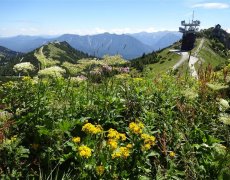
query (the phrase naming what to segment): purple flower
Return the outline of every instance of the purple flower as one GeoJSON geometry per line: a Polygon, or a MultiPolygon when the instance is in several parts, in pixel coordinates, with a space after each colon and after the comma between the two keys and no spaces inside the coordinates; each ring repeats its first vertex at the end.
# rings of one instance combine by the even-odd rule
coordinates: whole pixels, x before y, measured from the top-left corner
{"type": "Polygon", "coordinates": [[[130,71],[129,67],[122,67],[118,70],[122,73],[129,73],[130,71]]]}
{"type": "Polygon", "coordinates": [[[102,67],[103,71],[110,72],[112,71],[112,67],[107,65],[105,65],[102,67]]]}

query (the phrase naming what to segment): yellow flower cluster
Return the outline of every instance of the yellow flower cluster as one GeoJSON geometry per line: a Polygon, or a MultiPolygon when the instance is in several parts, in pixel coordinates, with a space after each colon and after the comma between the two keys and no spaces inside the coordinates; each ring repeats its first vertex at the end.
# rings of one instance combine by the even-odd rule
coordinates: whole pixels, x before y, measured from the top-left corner
{"type": "Polygon", "coordinates": [[[143,139],[145,144],[155,145],[155,140],[157,139],[153,136],[146,134],[141,134],[141,138],[143,139]]]}
{"type": "Polygon", "coordinates": [[[107,142],[111,149],[116,149],[118,144],[117,145],[117,141],[114,139],[109,139],[108,142],[107,142]]]}
{"type": "Polygon", "coordinates": [[[91,157],[92,153],[92,150],[88,147],[84,145],[83,145],[79,147],[78,150],[80,156],[83,157],[87,158],[91,157]]]}
{"type": "Polygon", "coordinates": [[[133,145],[131,144],[127,144],[126,147],[129,148],[129,149],[133,147],[133,145]]]}
{"type": "Polygon", "coordinates": [[[170,157],[174,158],[175,156],[175,152],[171,151],[169,155],[170,157]]]}
{"type": "Polygon", "coordinates": [[[104,172],[105,170],[104,166],[98,166],[97,165],[96,170],[97,175],[101,176],[104,172]]]}
{"type": "Polygon", "coordinates": [[[120,149],[119,149],[121,152],[123,157],[126,158],[130,155],[130,153],[129,148],[125,147],[120,147],[120,149]]]}
{"type": "Polygon", "coordinates": [[[149,144],[144,144],[142,147],[142,151],[146,151],[150,149],[151,147],[151,145],[149,144]]]}
{"type": "Polygon", "coordinates": [[[141,137],[144,141],[144,145],[142,147],[143,152],[144,151],[148,150],[153,146],[155,145],[155,140],[157,139],[153,136],[146,134],[141,134],[141,137]]]}
{"type": "Polygon", "coordinates": [[[103,130],[101,126],[99,125],[94,125],[90,123],[86,123],[82,128],[82,131],[93,134],[97,134],[102,132],[103,130]]]}
{"type": "Polygon", "coordinates": [[[115,151],[117,152],[113,152],[112,155],[112,159],[119,158],[121,157],[121,152],[119,151],[115,151]]]}
{"type": "Polygon", "coordinates": [[[73,137],[72,140],[74,143],[79,143],[81,139],[79,138],[81,137],[73,137]]]}
{"type": "Polygon", "coordinates": [[[112,153],[112,159],[123,157],[123,158],[127,158],[130,154],[129,148],[125,147],[120,147],[120,148],[116,150],[116,151],[112,153]]]}
{"type": "Polygon", "coordinates": [[[120,133],[117,131],[111,128],[108,130],[108,135],[106,136],[110,139],[114,139],[117,140],[121,139],[123,141],[127,140],[126,139],[126,135],[124,133],[120,133]]]}
{"type": "Polygon", "coordinates": [[[109,142],[107,142],[111,149],[116,149],[118,145],[118,142],[116,141],[120,140],[125,141],[126,139],[126,135],[124,133],[120,133],[114,129],[110,128],[108,131],[108,133],[107,137],[109,138],[108,141],[109,142]]]}
{"type": "Polygon", "coordinates": [[[130,131],[134,133],[135,134],[141,134],[142,132],[142,130],[144,127],[143,123],[139,122],[140,123],[131,122],[129,125],[129,127],[130,131]]]}

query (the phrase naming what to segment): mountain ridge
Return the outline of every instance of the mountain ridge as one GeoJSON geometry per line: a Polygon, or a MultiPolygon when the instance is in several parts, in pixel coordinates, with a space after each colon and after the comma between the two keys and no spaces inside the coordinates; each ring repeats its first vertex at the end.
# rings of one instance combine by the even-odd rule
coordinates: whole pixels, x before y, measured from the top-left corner
{"type": "Polygon", "coordinates": [[[175,42],[180,40],[182,36],[182,34],[176,31],[160,31],[152,33],[142,32],[130,34],[132,36],[144,43],[152,47],[152,49],[156,51],[157,50],[164,48],[171,45],[175,42]],[[163,38],[166,36],[167,36],[167,38],[163,38]],[[173,39],[170,38],[174,37],[173,38],[173,39]]]}
{"type": "MultiPolygon", "coordinates": [[[[89,35],[84,35],[84,36],[72,34],[64,34],[57,37],[51,38],[47,38],[40,36],[19,36],[4,38],[0,38],[0,44],[10,49],[20,52],[26,53],[31,51],[43,45],[56,40],[61,41],[67,41],[70,45],[76,49],[95,56],[102,57],[107,54],[110,55],[114,55],[118,54],[122,55],[126,59],[131,59],[136,58],[140,56],[144,53],[149,53],[155,50],[161,49],[163,45],[153,47],[147,43],[129,34],[125,34],[117,35],[119,34],[101,33],[103,34],[89,35]]],[[[166,43],[166,47],[170,44],[166,43]]]]}

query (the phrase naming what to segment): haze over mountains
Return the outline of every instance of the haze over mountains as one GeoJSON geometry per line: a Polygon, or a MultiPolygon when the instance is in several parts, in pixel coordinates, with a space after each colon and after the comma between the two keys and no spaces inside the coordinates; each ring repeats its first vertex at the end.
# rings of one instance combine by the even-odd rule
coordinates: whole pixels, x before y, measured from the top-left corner
{"type": "Polygon", "coordinates": [[[181,39],[181,34],[177,32],[165,31],[160,32],[150,33],[143,32],[132,34],[125,34],[119,35],[106,33],[94,35],[86,35],[82,36],[73,34],[65,34],[58,37],[52,38],[43,37],[39,36],[20,36],[0,38],[0,45],[10,49],[14,51],[26,53],[31,51],[49,42],[58,41],[65,41],[69,43],[72,47],[76,49],[97,57],[101,57],[107,54],[112,55],[120,54],[126,59],[132,59],[140,56],[144,53],[149,53],[153,51],[161,49],[168,46],[181,39]]]}

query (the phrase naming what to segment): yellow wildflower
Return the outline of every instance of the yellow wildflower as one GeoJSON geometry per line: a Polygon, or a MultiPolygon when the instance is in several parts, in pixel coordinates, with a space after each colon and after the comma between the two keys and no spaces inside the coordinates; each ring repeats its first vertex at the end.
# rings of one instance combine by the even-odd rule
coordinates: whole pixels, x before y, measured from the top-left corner
{"type": "Polygon", "coordinates": [[[122,141],[125,141],[126,139],[126,135],[124,133],[120,133],[120,137],[122,141]]]}
{"type": "Polygon", "coordinates": [[[124,133],[120,133],[114,129],[112,128],[111,127],[108,131],[108,135],[106,136],[110,139],[113,139],[117,140],[121,139],[123,141],[127,140],[126,139],[126,135],[124,133]]]}
{"type": "Polygon", "coordinates": [[[109,146],[113,149],[116,149],[117,147],[117,141],[113,139],[109,139],[108,142],[109,146]]]}
{"type": "Polygon", "coordinates": [[[131,144],[127,144],[126,147],[129,148],[129,149],[133,147],[133,145],[131,144]]]}
{"type": "Polygon", "coordinates": [[[130,152],[128,148],[126,147],[120,147],[119,149],[123,157],[126,158],[130,155],[130,152]]]}
{"type": "Polygon", "coordinates": [[[150,149],[151,148],[151,144],[144,144],[142,147],[142,151],[146,151],[150,149]]]}
{"type": "Polygon", "coordinates": [[[138,123],[139,127],[143,129],[144,128],[144,124],[140,122],[138,123]]]}
{"type": "Polygon", "coordinates": [[[101,133],[103,130],[101,126],[100,125],[96,125],[96,126],[90,123],[86,123],[82,128],[82,131],[89,133],[96,134],[101,133]]]}
{"type": "Polygon", "coordinates": [[[79,143],[81,139],[79,138],[81,137],[73,137],[72,140],[74,143],[79,143]]]}
{"type": "Polygon", "coordinates": [[[111,128],[108,130],[108,134],[107,137],[111,139],[117,139],[117,141],[120,137],[120,133],[117,131],[111,128]]]}
{"type": "Polygon", "coordinates": [[[125,147],[121,147],[118,149],[114,152],[113,151],[112,158],[112,159],[117,158],[124,157],[122,158],[126,158],[131,155],[130,154],[129,148],[125,147]]]}
{"type": "Polygon", "coordinates": [[[175,156],[175,152],[171,151],[169,155],[170,157],[174,158],[175,156]]]}
{"type": "Polygon", "coordinates": [[[121,152],[119,151],[117,151],[112,154],[112,159],[118,158],[121,157],[121,152]]]}
{"type": "Polygon", "coordinates": [[[156,138],[153,136],[146,134],[142,134],[141,137],[144,141],[145,144],[149,144],[153,146],[154,144],[155,146],[155,142],[156,138]]]}
{"type": "Polygon", "coordinates": [[[148,134],[143,134],[145,133],[141,134],[141,138],[143,139],[147,139],[149,136],[148,134]]]}
{"type": "Polygon", "coordinates": [[[132,122],[129,124],[129,129],[135,134],[141,134],[142,132],[142,128],[143,130],[144,126],[142,123],[138,123],[132,122]]]}
{"type": "Polygon", "coordinates": [[[84,145],[83,145],[78,148],[79,154],[81,157],[89,158],[92,154],[92,150],[88,147],[84,145]]]}
{"type": "Polygon", "coordinates": [[[105,170],[104,166],[98,166],[97,165],[96,170],[97,175],[101,176],[104,172],[105,170]]]}

